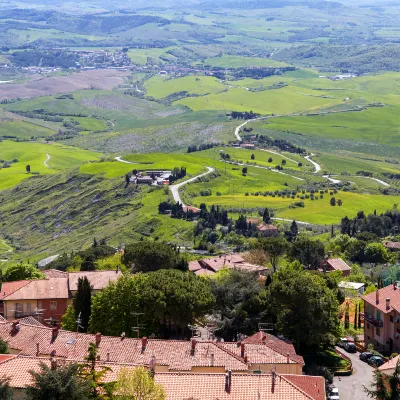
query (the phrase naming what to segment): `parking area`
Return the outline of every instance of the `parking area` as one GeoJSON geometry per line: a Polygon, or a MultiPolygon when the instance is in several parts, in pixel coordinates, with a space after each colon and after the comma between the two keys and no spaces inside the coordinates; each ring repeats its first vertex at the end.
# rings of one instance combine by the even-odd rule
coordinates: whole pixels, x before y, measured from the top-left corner
{"type": "Polygon", "coordinates": [[[353,374],[350,376],[334,376],[334,384],[339,390],[340,400],[364,400],[368,398],[364,390],[364,386],[371,388],[371,384],[373,380],[373,374],[374,368],[359,359],[359,353],[347,353],[344,349],[339,349],[351,359],[353,366],[353,374]]]}

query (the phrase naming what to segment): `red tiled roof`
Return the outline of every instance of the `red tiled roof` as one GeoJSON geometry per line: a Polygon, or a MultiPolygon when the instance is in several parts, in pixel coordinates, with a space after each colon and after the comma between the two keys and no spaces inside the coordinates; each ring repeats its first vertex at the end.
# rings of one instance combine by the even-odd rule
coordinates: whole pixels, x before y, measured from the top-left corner
{"type": "Polygon", "coordinates": [[[0,301],[4,299],[8,296],[21,288],[31,282],[28,280],[22,280],[20,281],[8,282],[4,282],[1,287],[0,301]]]}
{"type": "MultiPolygon", "coordinates": [[[[263,374],[259,375],[251,374],[232,374],[230,392],[225,391],[225,374],[217,373],[199,374],[155,373],[155,381],[163,386],[166,392],[167,400],[183,400],[191,398],[205,400],[289,400],[325,400],[325,383],[323,377],[293,375],[263,374]]],[[[40,363],[44,363],[50,366],[50,360],[45,358],[20,356],[6,356],[9,358],[0,362],[0,376],[9,377],[9,383],[12,388],[25,388],[32,383],[32,377],[29,371],[40,372],[40,363]]],[[[111,371],[106,374],[104,381],[115,381],[121,367],[136,368],[132,364],[110,363],[99,363],[100,367],[104,365],[110,367],[111,371]]],[[[76,360],[58,360],[58,363],[76,362],[76,360]]]]}
{"type": "Polygon", "coordinates": [[[102,270],[97,271],[88,271],[72,272],[68,274],[69,280],[69,287],[71,291],[77,291],[78,279],[86,276],[94,290],[101,290],[107,286],[111,282],[118,280],[118,278],[122,276],[122,272],[114,270],[110,271],[102,270]]]}
{"type": "Polygon", "coordinates": [[[382,288],[378,290],[379,294],[379,304],[376,303],[376,291],[368,294],[362,297],[365,301],[384,313],[389,313],[394,309],[400,312],[400,288],[394,287],[394,285],[389,285],[389,286],[382,288]],[[390,305],[388,309],[386,307],[386,300],[388,297],[390,300],[390,305]]]}
{"type": "Polygon", "coordinates": [[[187,399],[216,400],[256,400],[260,399],[265,400],[325,400],[325,383],[323,377],[318,377],[304,376],[305,379],[292,375],[280,375],[264,374],[260,375],[250,374],[232,374],[231,389],[229,393],[225,390],[225,374],[214,373],[206,374],[184,374],[156,373],[155,380],[163,386],[167,395],[167,400],[183,400],[187,399]]]}
{"type": "Polygon", "coordinates": [[[68,299],[69,295],[67,279],[50,278],[50,279],[10,282],[20,287],[8,294],[2,296],[1,300],[19,300],[42,299],[68,299]]]}
{"type": "Polygon", "coordinates": [[[47,269],[49,270],[44,270],[42,271],[48,279],[49,278],[68,278],[68,272],[65,272],[54,269],[47,269]]]}
{"type": "Polygon", "coordinates": [[[278,229],[277,227],[271,224],[261,224],[257,226],[257,229],[260,231],[277,231],[278,229]]]}
{"type": "Polygon", "coordinates": [[[348,263],[344,262],[341,258],[331,258],[326,261],[334,270],[346,271],[350,271],[352,269],[346,264],[348,263]]]}
{"type": "Polygon", "coordinates": [[[400,250],[400,242],[398,242],[386,241],[384,244],[386,248],[400,250]]]}

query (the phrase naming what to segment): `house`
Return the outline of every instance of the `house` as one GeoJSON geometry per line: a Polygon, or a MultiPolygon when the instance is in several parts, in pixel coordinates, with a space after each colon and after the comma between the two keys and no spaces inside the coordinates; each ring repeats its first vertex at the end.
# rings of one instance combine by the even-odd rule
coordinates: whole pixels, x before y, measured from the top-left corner
{"type": "Polygon", "coordinates": [[[341,271],[343,277],[349,276],[350,274],[351,269],[349,265],[344,261],[340,258],[325,258],[325,259],[322,263],[322,270],[326,272],[341,271]]]}
{"type": "Polygon", "coordinates": [[[263,237],[271,237],[278,236],[279,232],[277,227],[271,224],[265,224],[263,223],[257,226],[257,228],[258,232],[262,234],[263,237]]]}
{"type": "Polygon", "coordinates": [[[377,351],[391,352],[400,352],[400,288],[393,284],[362,297],[364,304],[364,340],[366,345],[372,343],[377,351]]]}
{"type": "MultiPolygon", "coordinates": [[[[323,377],[308,376],[272,373],[268,374],[257,374],[207,373],[191,374],[163,372],[154,372],[154,380],[164,388],[166,395],[166,400],[185,400],[190,399],[213,400],[217,399],[222,400],[280,400],[285,399],[308,400],[325,400],[325,382],[323,377]]],[[[14,399],[24,399],[25,389],[33,383],[30,371],[40,372],[40,366],[42,362],[53,370],[66,363],[71,363],[75,360],[60,360],[56,358],[43,358],[28,356],[13,356],[8,355],[0,357],[0,375],[8,377],[10,386],[13,391],[14,399]]],[[[104,378],[105,382],[115,381],[121,368],[135,369],[137,365],[111,362],[99,362],[99,367],[109,367],[104,378]]]]}
{"type": "Polygon", "coordinates": [[[266,276],[267,274],[268,268],[258,265],[247,263],[241,255],[232,253],[204,259],[191,261],[189,263],[189,270],[198,275],[210,275],[214,274],[220,270],[224,268],[232,269],[236,268],[244,271],[252,273],[258,276],[266,276]]]}
{"type": "Polygon", "coordinates": [[[188,212],[192,212],[194,214],[198,214],[202,211],[200,209],[192,206],[183,206],[183,211],[187,213],[188,212]]]}
{"type": "Polygon", "coordinates": [[[143,175],[145,176],[137,176],[136,178],[136,182],[134,183],[141,184],[149,184],[149,185],[153,184],[154,181],[152,177],[147,175],[143,175]]]}
{"type": "Polygon", "coordinates": [[[56,354],[59,359],[83,360],[86,355],[90,343],[96,343],[98,350],[99,360],[103,362],[126,363],[138,365],[147,365],[152,356],[156,357],[155,372],[195,373],[225,373],[230,370],[234,373],[251,374],[256,371],[297,374],[301,375],[304,362],[302,358],[296,354],[293,345],[270,335],[264,334],[263,339],[257,342],[253,339],[241,342],[227,342],[221,343],[210,341],[199,341],[159,340],[144,338],[139,339],[120,337],[86,334],[62,330],[57,327],[46,327],[15,322],[0,322],[0,337],[8,343],[10,354],[17,354],[34,357],[48,357],[52,354],[56,354]]]}
{"type": "Polygon", "coordinates": [[[400,242],[397,242],[387,241],[383,243],[385,244],[384,245],[389,251],[394,252],[399,252],[400,250],[400,242]]]}
{"type": "Polygon", "coordinates": [[[111,282],[116,280],[123,274],[119,271],[84,271],[68,273],[56,270],[45,270],[46,279],[32,280],[27,280],[3,283],[0,294],[0,303],[3,307],[3,316],[8,320],[12,320],[32,316],[40,319],[39,323],[47,319],[54,319],[59,321],[64,314],[73,297],[77,290],[78,280],[86,276],[93,287],[93,293],[99,292],[111,282]]]}
{"type": "Polygon", "coordinates": [[[396,367],[396,366],[400,359],[400,358],[399,354],[398,356],[394,357],[379,367],[378,368],[379,371],[388,376],[391,376],[393,373],[396,367]]]}
{"type": "Polygon", "coordinates": [[[365,285],[366,284],[357,282],[356,282],[343,281],[339,282],[338,287],[344,291],[347,297],[354,297],[354,295],[360,296],[363,295],[365,289],[365,285]]]}

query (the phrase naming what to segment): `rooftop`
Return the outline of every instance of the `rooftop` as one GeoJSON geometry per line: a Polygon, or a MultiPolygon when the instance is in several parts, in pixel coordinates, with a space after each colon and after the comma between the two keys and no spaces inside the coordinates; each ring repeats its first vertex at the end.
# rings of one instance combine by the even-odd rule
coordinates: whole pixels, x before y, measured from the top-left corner
{"type": "Polygon", "coordinates": [[[386,247],[390,249],[396,249],[400,250],[400,242],[387,241],[384,243],[385,247],[386,247]]]}
{"type": "Polygon", "coordinates": [[[364,301],[372,305],[384,313],[388,313],[395,310],[400,312],[400,289],[395,285],[390,285],[368,294],[362,297],[364,301]],[[386,299],[390,299],[390,303],[389,308],[386,307],[386,299]],[[378,296],[378,302],[376,301],[378,296]]]}
{"type": "Polygon", "coordinates": [[[77,291],[78,279],[86,276],[94,290],[100,290],[107,286],[111,282],[118,280],[118,278],[122,276],[122,272],[114,270],[106,271],[99,270],[97,271],[87,271],[73,272],[69,273],[69,285],[71,291],[77,291]]]}
{"type": "Polygon", "coordinates": [[[277,231],[278,229],[275,225],[269,224],[261,224],[257,226],[257,229],[260,231],[277,231]]]}
{"type": "Polygon", "coordinates": [[[340,258],[328,258],[326,262],[335,270],[346,271],[350,271],[351,269],[349,265],[344,261],[340,258]]]}
{"type": "Polygon", "coordinates": [[[347,289],[351,289],[358,290],[365,286],[365,283],[356,282],[344,281],[340,281],[338,285],[339,288],[347,289]]]}

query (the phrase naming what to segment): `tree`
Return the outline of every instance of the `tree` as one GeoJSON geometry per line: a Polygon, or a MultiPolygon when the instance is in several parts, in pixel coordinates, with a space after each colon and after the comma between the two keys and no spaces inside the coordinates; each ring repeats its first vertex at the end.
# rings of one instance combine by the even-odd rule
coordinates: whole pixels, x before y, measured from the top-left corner
{"type": "Polygon", "coordinates": [[[268,162],[270,163],[274,162],[273,161],[272,157],[269,157],[268,162]]]}
{"type": "Polygon", "coordinates": [[[301,264],[310,269],[315,269],[320,266],[325,254],[324,246],[321,241],[317,240],[318,241],[311,240],[308,238],[302,238],[293,243],[290,251],[290,255],[293,260],[298,260],[301,264]]]}
{"type": "Polygon", "coordinates": [[[126,246],[122,261],[127,267],[131,267],[134,263],[134,272],[145,272],[154,271],[160,269],[168,269],[175,268],[178,260],[178,253],[170,246],[166,244],[145,240],[147,241],[137,242],[126,246]]]}
{"type": "Polygon", "coordinates": [[[3,377],[1,378],[0,379],[0,400],[12,400],[14,399],[13,392],[9,384],[9,379],[3,377]]]}
{"type": "Polygon", "coordinates": [[[355,306],[354,315],[354,328],[356,331],[358,327],[358,323],[357,319],[358,315],[358,308],[359,306],[356,302],[355,306]]]}
{"type": "Polygon", "coordinates": [[[335,197],[331,197],[330,200],[330,204],[331,206],[335,206],[336,205],[336,201],[335,197]]]}
{"type": "Polygon", "coordinates": [[[295,220],[293,220],[290,228],[290,232],[293,238],[295,239],[297,237],[298,233],[298,228],[297,224],[295,220]]]}
{"type": "Polygon", "coordinates": [[[270,214],[268,208],[265,208],[263,215],[263,222],[266,224],[270,224],[271,220],[270,214]]]}
{"type": "Polygon", "coordinates": [[[31,172],[31,168],[29,164],[27,165],[26,166],[26,172],[29,173],[31,172]]]}
{"type": "Polygon", "coordinates": [[[156,384],[150,372],[141,366],[134,369],[129,369],[125,367],[121,368],[117,376],[116,390],[118,394],[118,399],[123,400],[166,400],[166,395],[164,389],[161,384],[156,384]]]}
{"type": "Polygon", "coordinates": [[[268,254],[271,264],[273,268],[274,272],[276,272],[279,262],[280,258],[284,255],[289,248],[289,243],[285,238],[281,237],[273,237],[269,238],[265,238],[259,239],[255,246],[258,248],[260,248],[268,254]]]}
{"type": "Polygon", "coordinates": [[[286,165],[286,160],[284,159],[282,159],[281,163],[282,165],[286,165]]]}
{"type": "Polygon", "coordinates": [[[73,304],[70,304],[67,308],[65,313],[64,314],[61,318],[61,326],[64,330],[75,331],[77,330],[77,318],[73,304]]]}
{"type": "Polygon", "coordinates": [[[337,204],[339,207],[342,206],[343,203],[341,199],[338,199],[337,202],[337,204]]]}
{"type": "Polygon", "coordinates": [[[381,243],[368,243],[365,248],[365,254],[364,252],[365,261],[368,262],[375,264],[382,263],[387,263],[391,258],[387,248],[381,243]]]}
{"type": "Polygon", "coordinates": [[[13,265],[6,268],[2,274],[2,278],[3,282],[7,282],[23,280],[38,279],[44,279],[45,275],[33,265],[25,263],[18,263],[20,264],[13,265]]]}
{"type": "Polygon", "coordinates": [[[4,340],[1,338],[0,339],[0,354],[9,354],[9,352],[8,343],[4,340]]]}
{"type": "Polygon", "coordinates": [[[253,153],[251,156],[251,160],[254,160],[255,159],[255,155],[253,153]]]}
{"type": "Polygon", "coordinates": [[[374,377],[373,381],[371,385],[374,389],[369,389],[364,386],[364,391],[367,393],[368,397],[378,400],[398,400],[400,396],[400,361],[398,361],[394,370],[392,374],[383,374],[377,367],[374,371],[374,377]]]}
{"type": "Polygon", "coordinates": [[[235,269],[226,269],[220,271],[210,279],[211,290],[216,299],[213,313],[214,317],[218,322],[218,328],[215,332],[218,336],[223,337],[225,341],[237,341],[239,333],[249,335],[258,330],[258,323],[265,306],[265,294],[262,285],[252,274],[235,269]]]}
{"type": "Polygon", "coordinates": [[[77,291],[73,299],[73,305],[76,319],[80,316],[80,324],[82,328],[83,332],[87,332],[91,311],[92,292],[93,288],[90,284],[86,276],[78,279],[77,291]]]}
{"type": "Polygon", "coordinates": [[[272,278],[271,274],[268,274],[266,279],[265,282],[265,287],[268,288],[272,282],[272,278]]]}
{"type": "Polygon", "coordinates": [[[78,366],[74,364],[67,364],[64,366],[58,366],[54,369],[49,368],[46,364],[42,363],[40,365],[41,370],[38,372],[30,371],[33,379],[33,384],[26,389],[25,395],[27,400],[90,400],[90,395],[89,384],[83,381],[77,376],[78,370],[78,366]]]}
{"type": "Polygon", "coordinates": [[[338,303],[335,292],[328,287],[326,281],[321,274],[309,271],[305,271],[297,265],[290,265],[277,271],[271,284],[267,290],[267,303],[268,307],[266,315],[274,319],[276,330],[294,342],[297,352],[303,354],[312,349],[316,350],[323,346],[329,346],[334,344],[336,339],[340,336],[340,325],[338,315],[338,303]]]}
{"type": "Polygon", "coordinates": [[[248,167],[243,167],[242,169],[242,173],[243,175],[247,174],[248,169],[246,168],[248,167]]]}
{"type": "Polygon", "coordinates": [[[105,382],[105,377],[112,369],[109,367],[103,366],[99,366],[97,362],[97,356],[98,350],[95,343],[89,343],[88,354],[85,358],[86,363],[78,365],[78,376],[89,385],[89,398],[97,400],[112,400],[116,384],[116,382],[105,382]]]}
{"type": "Polygon", "coordinates": [[[345,317],[344,326],[345,330],[348,330],[350,328],[349,311],[349,305],[350,304],[346,303],[345,312],[345,317]]]}

